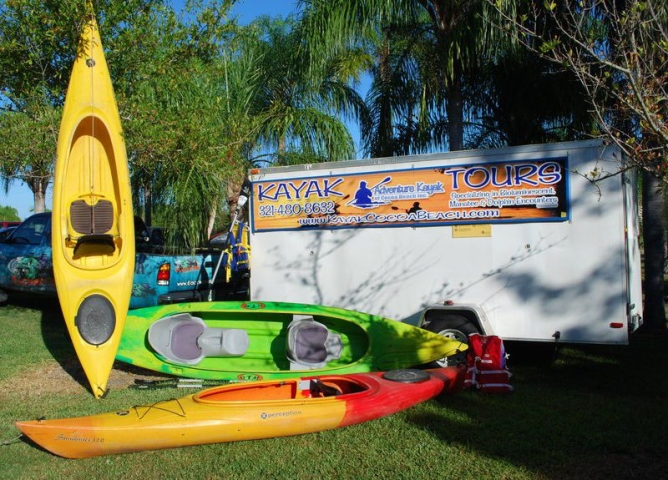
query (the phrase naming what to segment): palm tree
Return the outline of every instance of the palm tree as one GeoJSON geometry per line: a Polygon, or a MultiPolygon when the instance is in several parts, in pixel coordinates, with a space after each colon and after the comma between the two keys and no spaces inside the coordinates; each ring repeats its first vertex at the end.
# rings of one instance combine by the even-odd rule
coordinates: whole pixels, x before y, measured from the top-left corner
{"type": "MultiPolygon", "coordinates": [[[[404,133],[413,132],[414,138],[410,140],[421,150],[424,144],[439,144],[441,132],[445,126],[450,150],[463,149],[466,109],[465,78],[478,68],[486,50],[495,48],[494,36],[499,33],[486,18],[492,14],[488,2],[481,0],[301,0],[307,38],[310,43],[319,46],[312,58],[317,59],[323,51],[336,51],[358,45],[375,46],[378,68],[374,76],[376,90],[371,99],[379,110],[376,114],[379,133],[387,135],[402,109],[416,114],[418,119],[405,117],[404,133]],[[408,97],[409,103],[398,104],[388,97],[388,89],[399,83],[391,79],[413,80],[412,90],[420,93],[424,99],[416,103],[414,94],[408,97]],[[390,55],[397,55],[397,60],[414,55],[422,60],[416,64],[420,69],[399,71],[391,65],[390,55]],[[390,43],[401,31],[410,33],[400,44],[402,51],[392,54],[394,45],[390,43]],[[424,141],[425,132],[430,132],[431,141],[424,141]],[[432,123],[432,127],[425,127],[427,119],[432,123]],[[414,112],[417,104],[421,111],[414,112]]],[[[409,66],[410,62],[398,61],[395,66],[409,66]]]]}
{"type": "Polygon", "coordinates": [[[346,84],[347,68],[347,58],[330,57],[316,68],[308,68],[306,45],[300,43],[301,35],[298,29],[299,25],[292,19],[273,19],[262,17],[251,26],[258,30],[258,42],[254,47],[260,51],[259,60],[261,83],[254,98],[253,115],[260,121],[255,145],[258,156],[253,160],[275,164],[287,164],[352,158],[355,152],[353,139],[339,115],[349,116],[360,111],[363,101],[355,91],[346,84]]]}
{"type": "Polygon", "coordinates": [[[350,158],[354,153],[353,140],[338,114],[349,113],[363,103],[353,90],[337,80],[346,71],[344,59],[332,59],[327,70],[308,70],[305,66],[292,21],[263,18],[245,28],[227,27],[228,35],[215,42],[203,41],[175,26],[169,44],[161,44],[162,38],[153,40],[158,44],[153,50],[158,59],[149,65],[137,62],[139,73],[123,103],[126,108],[128,143],[132,158],[133,186],[145,202],[150,199],[158,222],[171,227],[167,232],[170,244],[187,250],[204,242],[218,221],[235,209],[238,192],[249,167],[262,161],[281,164],[350,158]]]}

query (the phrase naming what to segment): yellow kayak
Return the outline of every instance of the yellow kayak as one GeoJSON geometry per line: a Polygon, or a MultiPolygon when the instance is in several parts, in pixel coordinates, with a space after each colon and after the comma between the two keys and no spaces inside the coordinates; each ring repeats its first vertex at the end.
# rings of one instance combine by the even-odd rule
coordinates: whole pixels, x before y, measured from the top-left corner
{"type": "Polygon", "coordinates": [[[104,396],[129,306],[135,258],[133,214],[127,157],[118,110],[96,22],[92,15],[83,30],[67,93],[59,136],[54,177],[52,229],[53,269],[59,299],[66,324],[77,354],[96,397],[104,396]]]}

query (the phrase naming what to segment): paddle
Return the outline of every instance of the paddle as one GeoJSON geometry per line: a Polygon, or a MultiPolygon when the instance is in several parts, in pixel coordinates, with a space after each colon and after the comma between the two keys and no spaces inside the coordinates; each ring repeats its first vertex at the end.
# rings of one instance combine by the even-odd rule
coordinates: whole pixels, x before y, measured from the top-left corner
{"type": "Polygon", "coordinates": [[[204,380],[200,379],[174,378],[175,379],[156,380],[135,379],[135,384],[129,386],[130,389],[149,389],[172,388],[201,388],[210,387],[227,384],[233,382],[221,380],[204,380]]]}
{"type": "Polygon", "coordinates": [[[372,190],[381,185],[383,185],[391,181],[392,179],[392,177],[391,176],[387,176],[382,180],[372,187],[369,188],[372,190]]]}

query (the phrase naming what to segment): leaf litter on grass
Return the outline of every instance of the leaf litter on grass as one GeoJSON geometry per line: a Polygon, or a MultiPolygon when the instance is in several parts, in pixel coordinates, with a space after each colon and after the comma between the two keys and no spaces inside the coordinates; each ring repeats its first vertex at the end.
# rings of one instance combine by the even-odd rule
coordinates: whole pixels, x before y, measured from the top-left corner
{"type": "MultiPolygon", "coordinates": [[[[0,402],[6,396],[25,398],[29,397],[65,394],[82,394],[88,391],[89,385],[78,359],[74,358],[63,362],[49,361],[39,365],[34,365],[0,382],[0,402]]],[[[150,381],[155,380],[162,380],[169,378],[164,375],[135,367],[117,361],[110,373],[108,384],[108,390],[121,390],[135,384],[136,380],[150,381]]]]}

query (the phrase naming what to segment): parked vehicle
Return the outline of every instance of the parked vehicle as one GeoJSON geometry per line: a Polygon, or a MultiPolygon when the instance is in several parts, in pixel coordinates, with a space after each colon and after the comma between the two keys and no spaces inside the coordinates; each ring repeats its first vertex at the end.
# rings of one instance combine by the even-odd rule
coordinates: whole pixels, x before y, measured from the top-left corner
{"type": "Polygon", "coordinates": [[[0,243],[2,243],[6,241],[14,230],[16,229],[16,226],[10,226],[8,227],[0,228],[0,243]]]}
{"type": "Polygon", "coordinates": [[[640,253],[635,171],[624,168],[621,151],[598,140],[555,144],[258,169],[252,171],[251,236],[254,251],[251,260],[251,299],[319,304],[367,312],[411,323],[463,340],[474,331],[516,341],[612,344],[627,344],[630,333],[642,324],[641,258],[640,253]]]}
{"type": "MultiPolygon", "coordinates": [[[[191,255],[170,255],[160,248],[158,252],[148,236],[142,232],[149,232],[141,218],[135,217],[136,252],[135,268],[130,309],[188,301],[235,298],[244,294],[238,292],[237,281],[238,273],[228,271],[236,261],[240,252],[247,252],[247,246],[230,245],[225,249],[206,248],[191,255]],[[217,275],[215,285],[211,283],[213,272],[221,255],[222,274],[217,275]]],[[[18,292],[51,295],[56,295],[51,252],[51,213],[40,213],[30,217],[19,226],[8,241],[0,244],[0,303],[7,292],[18,292]]]]}
{"type": "Polygon", "coordinates": [[[18,226],[22,222],[18,221],[6,221],[2,220],[1,222],[0,220],[0,228],[4,229],[5,228],[13,226],[18,226]]]}

